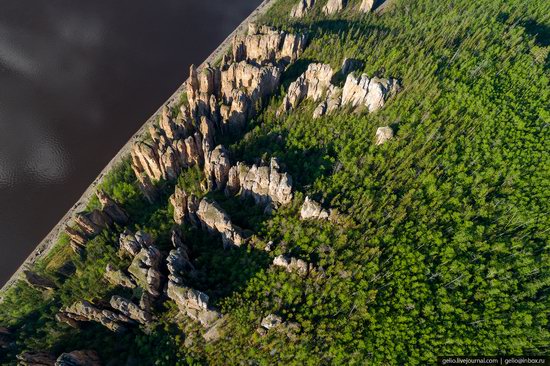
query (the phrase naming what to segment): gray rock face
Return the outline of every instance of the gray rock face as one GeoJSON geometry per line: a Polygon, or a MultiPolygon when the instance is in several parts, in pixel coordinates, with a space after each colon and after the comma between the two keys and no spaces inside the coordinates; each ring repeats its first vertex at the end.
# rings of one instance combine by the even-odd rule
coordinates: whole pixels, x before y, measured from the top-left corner
{"type": "Polygon", "coordinates": [[[136,280],[137,284],[143,288],[153,296],[156,297],[160,295],[161,287],[163,276],[160,270],[160,266],[162,259],[160,251],[153,245],[147,247],[143,247],[140,251],[134,258],[128,270],[128,271],[136,280]]]}
{"type": "Polygon", "coordinates": [[[121,270],[117,269],[112,265],[108,264],[106,268],[105,274],[104,276],[107,281],[115,286],[120,286],[132,289],[136,287],[135,281],[128,275],[121,270]]]}
{"type": "Polygon", "coordinates": [[[209,297],[200,291],[187,287],[183,285],[179,285],[171,281],[168,284],[167,294],[170,299],[174,300],[181,312],[193,319],[199,322],[206,327],[212,326],[217,320],[221,318],[221,314],[218,312],[210,308],[208,304],[209,297]]]}
{"type": "Polygon", "coordinates": [[[278,113],[284,113],[296,108],[304,99],[309,99],[315,101],[319,101],[331,84],[330,82],[334,74],[334,72],[329,64],[312,63],[308,67],[306,71],[295,81],[291,83],[278,113]]]}
{"type": "Polygon", "coordinates": [[[343,10],[347,3],[347,0],[328,0],[327,4],[323,7],[323,12],[327,15],[332,15],[338,12],[343,10]]]}
{"type": "Polygon", "coordinates": [[[290,16],[296,18],[301,18],[306,15],[309,10],[314,6],[314,0],[299,0],[297,4],[292,8],[290,16]]]}
{"type": "Polygon", "coordinates": [[[78,247],[79,247],[83,248],[87,242],[88,240],[84,234],[77,230],[70,227],[67,227],[65,231],[66,233],[69,237],[71,244],[75,250],[76,251],[78,247]]]}
{"type": "MultiPolygon", "coordinates": [[[[278,113],[280,115],[294,109],[304,100],[311,100],[320,103],[314,111],[313,117],[317,118],[329,114],[343,106],[352,106],[353,108],[366,107],[369,112],[374,112],[383,107],[386,101],[400,90],[400,86],[397,80],[391,79],[369,78],[365,73],[357,78],[353,72],[347,76],[343,89],[330,83],[334,73],[330,65],[313,63],[309,65],[307,70],[295,81],[291,83],[278,113]]],[[[342,68],[342,74],[346,74],[350,71],[360,67],[360,61],[351,59],[345,59],[342,68]]]]}
{"type": "Polygon", "coordinates": [[[123,225],[127,223],[129,218],[127,213],[121,208],[119,204],[115,202],[112,198],[102,191],[97,191],[96,194],[100,202],[103,212],[108,216],[115,222],[119,224],[123,225]]]}
{"type": "Polygon", "coordinates": [[[300,217],[303,220],[313,219],[322,220],[327,220],[330,215],[329,211],[322,208],[320,204],[312,200],[307,196],[301,208],[300,217]]]}
{"type": "Polygon", "coordinates": [[[391,127],[385,126],[387,127],[379,127],[376,132],[376,145],[380,145],[390,140],[394,137],[394,133],[391,127]]]}
{"type": "Polygon", "coordinates": [[[228,150],[221,144],[207,154],[205,160],[204,171],[207,181],[207,186],[209,191],[225,189],[226,184],[228,179],[229,171],[231,167],[231,163],[228,150]]]}
{"type": "Polygon", "coordinates": [[[112,224],[112,219],[101,211],[96,209],[88,213],[78,213],[75,217],[75,223],[79,230],[85,235],[89,237],[92,237],[98,234],[104,229],[109,228],[112,224]]]}
{"type": "Polygon", "coordinates": [[[42,290],[52,290],[57,288],[57,285],[51,279],[47,278],[29,270],[23,271],[25,281],[31,286],[37,289],[42,290]]]}
{"type": "Polygon", "coordinates": [[[84,250],[85,245],[89,239],[99,234],[104,229],[110,228],[115,221],[105,211],[95,209],[89,213],[81,212],[76,214],[74,220],[74,227],[68,227],[64,230],[70,240],[70,244],[75,253],[82,254],[84,250]]]}
{"type": "Polygon", "coordinates": [[[282,323],[283,325],[283,321],[281,317],[274,314],[269,314],[261,320],[261,326],[266,329],[268,330],[281,325],[282,323]]]}
{"type": "Polygon", "coordinates": [[[204,229],[208,230],[209,232],[218,233],[221,235],[224,247],[241,246],[245,241],[240,228],[232,224],[229,216],[215,201],[205,198],[200,203],[197,215],[204,229]]]}
{"type": "Polygon", "coordinates": [[[112,308],[118,311],[122,314],[131,319],[136,321],[141,324],[149,324],[152,320],[152,316],[148,311],[144,310],[129,300],[124,298],[120,296],[115,295],[111,297],[110,304],[112,308]]]}
{"type": "Polygon", "coordinates": [[[369,112],[373,112],[383,107],[387,99],[398,92],[399,85],[396,79],[389,79],[369,78],[366,74],[362,74],[360,77],[356,77],[354,73],[350,73],[347,78],[342,93],[342,105],[350,105],[354,107],[362,106],[366,106],[369,112]]]}
{"type": "MultiPolygon", "coordinates": [[[[296,59],[305,47],[306,39],[304,35],[296,35],[250,24],[248,35],[239,35],[234,38],[232,57],[225,56],[220,67],[206,65],[199,74],[193,65],[190,69],[190,77],[187,86],[187,103],[180,108],[179,112],[165,108],[157,126],[150,127],[150,140],[135,142],[131,152],[133,170],[140,184],[141,190],[151,203],[157,198],[155,184],[160,180],[175,180],[182,169],[197,165],[202,168],[204,164],[208,165],[220,151],[213,152],[217,132],[226,133],[241,132],[247,120],[256,114],[258,106],[279,87],[282,70],[285,64],[296,59]]],[[[217,172],[209,164],[206,171],[215,175],[208,175],[210,188],[214,187],[217,172]]],[[[226,165],[219,165],[220,170],[226,165]]]]}
{"type": "Polygon", "coordinates": [[[125,330],[125,324],[132,324],[132,320],[125,315],[119,314],[107,309],[101,309],[84,300],[76,302],[72,305],[61,310],[59,315],[58,320],[63,321],[66,319],[71,319],[77,322],[93,321],[101,324],[110,330],[116,332],[120,332],[125,330]]]}
{"type": "Polygon", "coordinates": [[[119,243],[120,249],[123,253],[127,253],[133,257],[137,255],[141,250],[143,248],[147,248],[153,244],[153,240],[151,236],[143,231],[139,231],[135,233],[135,234],[128,230],[125,230],[120,236],[119,243]]]}
{"type": "Polygon", "coordinates": [[[289,272],[295,272],[302,276],[307,275],[309,271],[311,266],[306,262],[300,259],[289,257],[282,255],[275,257],[272,265],[285,268],[289,272]]]}
{"type": "Polygon", "coordinates": [[[368,13],[372,11],[374,6],[374,0],[362,0],[361,4],[359,9],[361,12],[368,13]]]}
{"type": "Polygon", "coordinates": [[[182,276],[194,270],[194,267],[191,262],[188,254],[186,250],[181,247],[176,248],[178,249],[171,250],[167,259],[167,266],[170,273],[169,280],[177,284],[183,284],[182,276]]]}
{"type": "Polygon", "coordinates": [[[281,173],[277,159],[272,158],[269,166],[259,166],[255,165],[249,167],[242,163],[239,163],[230,169],[226,190],[226,194],[231,195],[239,193],[244,197],[253,197],[257,204],[267,204],[272,203],[285,205],[291,202],[293,197],[292,190],[292,177],[286,173],[281,173]]]}
{"type": "Polygon", "coordinates": [[[36,352],[26,352],[22,353],[17,356],[18,364],[22,366],[55,366],[56,359],[54,355],[48,352],[42,351],[36,352]]]}
{"type": "Polygon", "coordinates": [[[101,360],[97,352],[90,350],[86,350],[82,351],[74,351],[69,353],[65,353],[61,354],[55,363],[55,366],[101,366],[102,364],[101,360]]]}
{"type": "Polygon", "coordinates": [[[286,62],[291,62],[297,59],[306,46],[306,37],[303,35],[297,35],[279,31],[267,26],[258,26],[254,23],[250,23],[249,28],[248,35],[236,36],[233,42],[233,57],[236,62],[245,60],[256,64],[277,63],[281,61],[286,62]]]}
{"type": "Polygon", "coordinates": [[[182,225],[188,217],[189,208],[188,203],[189,205],[189,196],[182,187],[176,186],[174,193],[170,198],[170,202],[174,208],[174,220],[177,225],[182,225]]]}

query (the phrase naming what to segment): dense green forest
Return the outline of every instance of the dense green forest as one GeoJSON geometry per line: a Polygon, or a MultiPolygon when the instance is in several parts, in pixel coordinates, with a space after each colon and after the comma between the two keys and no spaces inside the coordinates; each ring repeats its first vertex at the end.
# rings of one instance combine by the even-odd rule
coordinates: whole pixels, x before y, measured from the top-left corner
{"type": "MultiPolygon", "coordinates": [[[[239,226],[255,234],[249,245],[228,251],[199,229],[181,227],[196,265],[205,275],[188,279],[191,286],[207,293],[216,307],[227,317],[225,336],[213,344],[189,335],[199,326],[183,319],[169,300],[154,310],[158,319],[148,331],[136,328],[120,336],[94,323],[78,331],[54,320],[58,309],[80,299],[97,300],[121,292],[102,279],[107,263],[126,265],[114,246],[124,228],[103,232],[87,244],[85,256],[73,255],[64,236],[50,254],[36,265],[36,270],[56,279],[58,290],[41,292],[21,281],[6,293],[0,307],[0,325],[16,330],[16,346],[0,351],[1,364],[16,364],[15,355],[25,350],[52,350],[57,353],[78,349],[95,349],[108,364],[167,365],[207,364],[298,365],[426,365],[443,355],[550,355],[550,71],[550,2],[542,0],[440,0],[394,0],[384,13],[359,14],[356,9],[360,1],[352,0],[343,12],[325,17],[317,5],[303,19],[291,19],[288,15],[296,0],[279,0],[260,22],[309,35],[309,45],[299,59],[284,72],[282,86],[256,118],[249,122],[245,136],[226,141],[236,161],[252,163],[258,158],[278,157],[294,180],[294,201],[269,215],[249,201],[210,192],[239,226]],[[376,113],[354,113],[345,109],[317,119],[311,117],[316,105],[306,101],[288,115],[276,116],[288,86],[312,62],[324,62],[339,70],[344,58],[361,59],[365,74],[398,77],[404,89],[376,113]],[[339,211],[339,223],[299,220],[300,205],[306,195],[339,211]],[[274,257],[287,252],[322,269],[322,274],[304,277],[269,267],[274,257]],[[261,337],[256,331],[262,317],[273,312],[300,326],[294,333],[271,332],[261,337]],[[395,138],[381,146],[374,143],[375,130],[381,126],[393,126],[395,138]],[[71,256],[77,271],[65,279],[57,270],[71,256]],[[272,253],[262,249],[270,240],[278,244],[272,253]]],[[[160,182],[160,197],[150,205],[140,192],[128,160],[109,175],[101,187],[129,212],[131,229],[149,232],[162,250],[169,250],[173,211],[168,199],[177,184],[200,193],[201,171],[192,169],[183,172],[176,183],[160,182]]],[[[89,209],[99,204],[92,199],[89,209]]]]}

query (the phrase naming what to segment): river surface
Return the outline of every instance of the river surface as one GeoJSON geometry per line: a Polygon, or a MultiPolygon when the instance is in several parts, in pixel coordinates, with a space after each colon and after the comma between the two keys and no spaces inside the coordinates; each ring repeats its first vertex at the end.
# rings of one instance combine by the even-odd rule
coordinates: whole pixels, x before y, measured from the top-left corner
{"type": "Polygon", "coordinates": [[[190,63],[200,64],[262,0],[0,0],[0,287],[7,280],[42,239],[76,201],[97,175],[129,138],[187,77],[190,63]]]}

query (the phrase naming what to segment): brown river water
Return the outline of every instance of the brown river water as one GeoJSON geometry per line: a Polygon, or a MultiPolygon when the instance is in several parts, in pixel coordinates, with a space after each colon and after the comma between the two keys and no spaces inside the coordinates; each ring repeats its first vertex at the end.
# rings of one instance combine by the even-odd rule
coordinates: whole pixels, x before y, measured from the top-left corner
{"type": "Polygon", "coordinates": [[[58,0],[0,0],[0,286],[5,282],[49,231],[75,202],[97,175],[129,138],[187,77],[189,64],[200,64],[261,1],[256,0],[58,0]]]}

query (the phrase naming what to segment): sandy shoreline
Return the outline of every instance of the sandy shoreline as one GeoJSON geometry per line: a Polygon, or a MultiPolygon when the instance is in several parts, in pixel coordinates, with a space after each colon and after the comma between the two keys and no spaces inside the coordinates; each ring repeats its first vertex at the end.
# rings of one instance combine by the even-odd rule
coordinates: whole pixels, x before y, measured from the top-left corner
{"type": "MultiPolygon", "coordinates": [[[[141,138],[148,130],[149,126],[157,120],[161,113],[164,105],[170,105],[179,100],[185,89],[186,82],[184,82],[172,95],[140,128],[126,143],[111,160],[94,180],[79,199],[37,246],[0,290],[0,303],[3,299],[3,294],[17,282],[23,271],[32,267],[35,262],[44,257],[50,252],[57,242],[60,235],[72,221],[77,213],[84,210],[89,200],[95,193],[96,188],[102,181],[105,175],[107,174],[127,157],[129,156],[133,143],[141,138]]],[[[208,63],[213,63],[219,59],[229,48],[232,40],[235,35],[245,32],[249,23],[255,21],[258,17],[266,12],[277,0],[264,0],[217,48],[216,48],[198,68],[200,70],[208,63]]]]}

